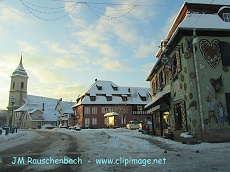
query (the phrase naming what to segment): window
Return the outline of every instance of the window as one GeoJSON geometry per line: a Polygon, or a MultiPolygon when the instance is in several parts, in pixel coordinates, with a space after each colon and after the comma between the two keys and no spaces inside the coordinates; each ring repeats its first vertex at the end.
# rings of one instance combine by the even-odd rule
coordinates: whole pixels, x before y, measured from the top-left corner
{"type": "Polygon", "coordinates": [[[107,101],[112,101],[112,96],[107,96],[106,99],[107,97],[107,101]]]}
{"type": "Polygon", "coordinates": [[[102,90],[102,86],[98,86],[97,84],[97,89],[100,90],[102,90]]]}
{"type": "Polygon", "coordinates": [[[90,100],[92,101],[96,101],[96,96],[90,96],[90,100]]]}
{"type": "Polygon", "coordinates": [[[123,96],[122,97],[122,101],[127,101],[127,96],[125,95],[123,96]]]}
{"type": "Polygon", "coordinates": [[[97,125],[97,118],[92,118],[92,125],[97,125]]]}
{"type": "Polygon", "coordinates": [[[225,22],[230,22],[230,13],[223,13],[223,18],[225,22]]]}
{"type": "Polygon", "coordinates": [[[24,87],[24,82],[21,82],[21,89],[25,88],[24,87]]]}
{"type": "Polygon", "coordinates": [[[220,41],[220,48],[222,61],[222,65],[225,66],[230,66],[230,56],[229,51],[230,47],[230,43],[222,41],[220,41]]]}
{"type": "Polygon", "coordinates": [[[14,90],[15,86],[15,82],[14,80],[12,87],[14,90]]]}
{"type": "Polygon", "coordinates": [[[146,97],[141,96],[141,100],[144,101],[148,100],[146,98],[146,97]]]}
{"type": "Polygon", "coordinates": [[[85,107],[85,108],[84,111],[85,109],[85,114],[90,114],[90,107],[85,107]]]}
{"type": "Polygon", "coordinates": [[[93,107],[92,110],[92,114],[97,114],[97,107],[93,107]]]}
{"type": "Polygon", "coordinates": [[[114,107],[110,107],[109,110],[109,112],[114,112],[114,107]]]}
{"type": "Polygon", "coordinates": [[[118,87],[116,86],[111,85],[114,91],[118,91],[118,87]]]}
{"type": "Polygon", "coordinates": [[[137,105],[137,111],[142,111],[143,109],[144,108],[140,105],[137,105]]]}
{"type": "Polygon", "coordinates": [[[107,118],[104,118],[104,124],[107,125],[107,118]]]}
{"type": "Polygon", "coordinates": [[[106,113],[110,112],[109,111],[108,107],[102,107],[102,109],[101,109],[103,114],[106,113]]]}
{"type": "Polygon", "coordinates": [[[121,118],[121,124],[126,124],[126,117],[122,117],[124,118],[121,118]]]}
{"type": "Polygon", "coordinates": [[[90,118],[85,118],[85,127],[89,127],[90,123],[90,118]]]}
{"type": "Polygon", "coordinates": [[[155,83],[156,85],[156,80],[152,80],[151,83],[152,87],[151,85],[152,90],[152,94],[155,95],[156,94],[156,90],[155,85],[156,87],[155,83]]]}

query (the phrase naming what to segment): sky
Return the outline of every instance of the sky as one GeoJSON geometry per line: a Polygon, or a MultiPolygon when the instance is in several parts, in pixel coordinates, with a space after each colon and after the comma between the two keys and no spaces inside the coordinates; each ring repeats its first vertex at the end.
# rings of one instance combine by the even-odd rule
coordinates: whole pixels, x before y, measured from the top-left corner
{"type": "MultiPolygon", "coordinates": [[[[170,0],[100,0],[22,0],[0,0],[0,99],[0,109],[6,109],[8,104],[10,84],[10,77],[19,64],[21,55],[23,58],[23,65],[29,77],[27,94],[32,95],[56,98],[62,98],[66,101],[75,101],[77,97],[93,83],[95,79],[111,81],[120,86],[145,87],[150,87],[149,83],[146,79],[157,60],[155,56],[159,48],[160,41],[165,38],[176,16],[185,1],[179,0],[174,1],[170,0]]],[[[216,4],[229,4],[228,0],[188,0],[188,2],[199,2],[216,4]]]]}

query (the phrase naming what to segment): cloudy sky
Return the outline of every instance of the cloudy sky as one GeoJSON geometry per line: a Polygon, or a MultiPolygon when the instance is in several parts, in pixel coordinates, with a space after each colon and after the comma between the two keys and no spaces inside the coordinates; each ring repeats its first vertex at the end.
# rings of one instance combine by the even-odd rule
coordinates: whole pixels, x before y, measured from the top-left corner
{"type": "MultiPolygon", "coordinates": [[[[95,78],[99,80],[109,80],[121,86],[150,87],[149,83],[146,78],[156,61],[155,55],[161,40],[165,37],[173,21],[184,2],[183,0],[115,0],[70,0],[66,1],[58,0],[0,0],[0,94],[0,109],[6,109],[9,95],[10,79],[11,74],[19,64],[21,53],[23,57],[23,64],[29,76],[28,85],[28,94],[48,97],[59,98],[69,101],[75,101],[79,94],[80,94],[93,83],[95,78]]],[[[229,0],[202,0],[202,2],[209,3],[219,3],[223,1],[226,5],[229,0]]],[[[195,2],[195,0],[191,0],[188,2],[195,2]]]]}

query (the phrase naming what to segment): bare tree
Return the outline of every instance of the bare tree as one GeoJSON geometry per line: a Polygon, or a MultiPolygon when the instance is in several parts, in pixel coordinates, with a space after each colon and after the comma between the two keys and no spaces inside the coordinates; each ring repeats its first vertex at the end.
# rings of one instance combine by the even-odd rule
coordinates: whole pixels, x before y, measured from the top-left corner
{"type": "Polygon", "coordinates": [[[118,113],[118,117],[122,120],[122,124],[125,125],[124,123],[125,121],[123,120],[127,117],[129,110],[129,109],[126,104],[122,105],[121,105],[117,107],[113,110],[116,110],[114,111],[118,113]]]}

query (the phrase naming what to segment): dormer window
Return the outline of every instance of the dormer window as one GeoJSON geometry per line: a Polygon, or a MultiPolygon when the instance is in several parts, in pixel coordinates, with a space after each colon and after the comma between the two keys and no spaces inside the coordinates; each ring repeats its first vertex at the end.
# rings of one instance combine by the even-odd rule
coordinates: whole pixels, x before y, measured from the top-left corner
{"type": "Polygon", "coordinates": [[[230,22],[230,13],[223,13],[223,20],[226,22],[230,22]]]}
{"type": "Polygon", "coordinates": [[[142,102],[143,101],[146,101],[146,97],[141,97],[142,102]]]}
{"type": "Polygon", "coordinates": [[[96,96],[90,96],[90,100],[92,101],[96,101],[96,96]]]}
{"type": "Polygon", "coordinates": [[[112,96],[107,96],[106,99],[107,97],[107,101],[112,101],[112,96]]]}
{"type": "Polygon", "coordinates": [[[118,87],[113,87],[114,91],[118,91],[118,87]]]}
{"type": "Polygon", "coordinates": [[[97,84],[97,89],[100,90],[102,90],[102,86],[98,86],[97,84]]]}
{"type": "Polygon", "coordinates": [[[127,95],[122,95],[122,101],[127,101],[127,95]]]}

